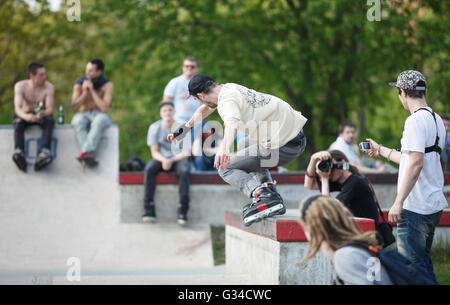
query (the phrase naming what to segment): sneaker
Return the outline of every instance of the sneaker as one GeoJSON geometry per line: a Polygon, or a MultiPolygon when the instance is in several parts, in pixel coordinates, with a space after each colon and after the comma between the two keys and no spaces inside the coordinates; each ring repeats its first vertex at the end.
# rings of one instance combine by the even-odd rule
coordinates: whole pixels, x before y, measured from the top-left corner
{"type": "Polygon", "coordinates": [[[90,167],[94,167],[98,165],[98,161],[96,161],[95,156],[92,152],[86,152],[84,155],[84,160],[86,164],[90,167]]]}
{"type": "Polygon", "coordinates": [[[36,159],[35,158],[35,163],[34,165],[35,171],[38,171],[49,165],[52,161],[53,159],[51,155],[51,153],[49,149],[43,148],[36,159]]]}
{"type": "Polygon", "coordinates": [[[177,223],[182,226],[184,226],[187,222],[187,217],[188,207],[185,205],[179,204],[178,209],[177,223]]]}
{"type": "Polygon", "coordinates": [[[80,153],[76,158],[78,161],[79,162],[81,163],[84,162],[84,157],[86,153],[87,152],[80,152],[80,153]]]}
{"type": "Polygon", "coordinates": [[[144,204],[145,212],[143,216],[142,214],[142,221],[146,223],[152,223],[156,221],[156,219],[155,206],[153,202],[149,202],[151,203],[144,204]]]}
{"type": "Polygon", "coordinates": [[[13,160],[19,169],[25,172],[26,172],[27,166],[27,164],[24,152],[20,149],[18,149],[20,148],[16,149],[12,157],[13,160]]]}
{"type": "Polygon", "coordinates": [[[269,184],[264,184],[255,190],[252,203],[244,206],[242,216],[244,225],[249,226],[254,223],[260,221],[265,218],[270,217],[277,215],[281,215],[285,214],[286,210],[282,197],[275,191],[273,190],[273,186],[269,186],[269,184]]]}

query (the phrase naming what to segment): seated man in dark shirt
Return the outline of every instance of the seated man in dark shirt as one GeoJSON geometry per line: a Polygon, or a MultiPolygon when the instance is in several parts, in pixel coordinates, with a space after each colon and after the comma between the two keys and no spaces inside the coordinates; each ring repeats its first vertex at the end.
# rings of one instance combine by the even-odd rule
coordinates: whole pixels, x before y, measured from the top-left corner
{"type": "Polygon", "coordinates": [[[373,219],[377,230],[377,234],[380,244],[384,244],[381,232],[379,232],[379,220],[378,201],[371,185],[366,177],[360,175],[357,168],[351,165],[346,157],[341,151],[335,150],[318,152],[312,155],[307,169],[305,173],[305,179],[304,186],[309,189],[320,189],[323,195],[330,195],[330,192],[337,191],[341,192],[335,197],[342,202],[353,214],[356,217],[361,217],[373,219]],[[325,166],[326,162],[321,162],[329,160],[328,166],[325,166]]]}

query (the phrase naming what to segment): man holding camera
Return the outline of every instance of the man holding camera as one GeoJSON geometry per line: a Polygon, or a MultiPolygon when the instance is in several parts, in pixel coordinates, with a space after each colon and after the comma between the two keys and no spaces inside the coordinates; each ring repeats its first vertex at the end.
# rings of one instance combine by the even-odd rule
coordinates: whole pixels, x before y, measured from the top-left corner
{"type": "Polygon", "coordinates": [[[440,162],[440,155],[445,143],[445,129],[442,119],[428,106],[425,98],[427,89],[427,83],[425,77],[419,71],[409,70],[400,73],[396,81],[388,84],[397,88],[399,98],[405,110],[412,114],[405,121],[400,151],[382,146],[371,139],[368,139],[372,146],[368,153],[372,157],[383,157],[400,165],[397,187],[397,196],[389,212],[389,220],[397,223],[398,250],[414,263],[425,267],[433,278],[436,279],[430,255],[435,229],[440,220],[443,211],[448,205],[443,193],[444,177],[440,162]]]}

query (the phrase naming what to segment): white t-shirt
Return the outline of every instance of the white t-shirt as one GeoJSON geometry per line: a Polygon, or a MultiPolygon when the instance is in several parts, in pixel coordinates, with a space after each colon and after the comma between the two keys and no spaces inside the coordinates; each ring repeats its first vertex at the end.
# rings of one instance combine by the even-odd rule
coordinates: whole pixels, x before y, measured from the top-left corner
{"type": "Polygon", "coordinates": [[[301,131],[307,120],[300,112],[295,110],[286,102],[274,96],[258,92],[240,85],[231,83],[223,84],[219,94],[217,107],[219,115],[225,121],[229,118],[235,118],[239,120],[239,130],[245,133],[265,147],[271,149],[276,149],[284,145],[295,137],[301,131]]]}
{"type": "Polygon", "coordinates": [[[188,87],[190,80],[185,78],[183,74],[170,80],[164,90],[164,94],[173,98],[173,101],[175,110],[174,119],[178,121],[187,122],[193,115],[196,110],[201,104],[192,97],[190,97],[188,87]]]}
{"type": "MultiPolygon", "coordinates": [[[[403,134],[401,141],[401,156],[397,189],[398,192],[402,184],[409,161],[409,152],[420,152],[424,153],[423,167],[416,183],[403,204],[403,208],[419,214],[426,215],[432,214],[440,211],[448,206],[447,202],[443,193],[444,178],[439,155],[437,152],[433,152],[425,153],[425,148],[434,145],[436,138],[436,125],[432,115],[427,110],[420,110],[409,116],[405,122],[403,134]]],[[[445,140],[445,128],[442,120],[439,115],[435,114],[438,129],[439,143],[439,147],[443,148],[445,140]]],[[[428,106],[427,109],[432,110],[428,106]]]]}
{"type": "Polygon", "coordinates": [[[344,139],[339,136],[336,140],[336,141],[331,144],[329,148],[329,150],[338,150],[342,152],[346,156],[349,161],[353,163],[357,163],[357,156],[351,144],[348,144],[344,139]]]}

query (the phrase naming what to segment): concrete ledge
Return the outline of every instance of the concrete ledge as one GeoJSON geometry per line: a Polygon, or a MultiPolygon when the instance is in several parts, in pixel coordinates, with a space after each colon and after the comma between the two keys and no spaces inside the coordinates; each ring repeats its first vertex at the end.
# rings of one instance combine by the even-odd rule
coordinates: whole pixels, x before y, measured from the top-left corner
{"type": "MultiPolygon", "coordinates": [[[[260,222],[255,223],[248,227],[245,227],[242,222],[241,211],[225,211],[225,225],[232,226],[241,230],[242,230],[281,242],[307,242],[307,240],[303,230],[298,220],[299,214],[298,210],[294,209],[288,209],[286,214],[280,216],[267,218],[260,222]]],[[[355,223],[359,226],[362,231],[375,231],[374,221],[370,219],[362,218],[355,218],[355,223]]]]}
{"type": "MultiPolygon", "coordinates": [[[[272,172],[272,178],[277,181],[277,184],[304,184],[304,172],[298,172],[280,173],[272,172]]],[[[191,173],[191,184],[226,184],[217,173],[191,173]]],[[[140,185],[144,183],[144,172],[124,172],[120,174],[120,179],[119,181],[121,185],[140,185]]],[[[365,176],[369,179],[372,184],[393,185],[397,184],[398,174],[370,174],[365,176]]],[[[161,173],[157,175],[157,184],[178,184],[178,179],[174,173],[161,173]]],[[[450,185],[450,173],[446,173],[444,176],[444,185],[450,185]]],[[[446,197],[450,196],[450,192],[446,192],[446,197]]]]}
{"type": "MultiPolygon", "coordinates": [[[[230,275],[245,274],[253,284],[275,285],[324,285],[332,283],[332,275],[333,269],[329,260],[319,253],[305,265],[297,264],[306,254],[309,247],[302,229],[297,220],[299,216],[299,211],[288,209],[285,215],[266,219],[247,228],[242,225],[240,211],[227,211],[225,215],[226,231],[226,272],[230,275]]],[[[358,218],[354,219],[364,231],[374,230],[374,220],[358,218]]]]}
{"type": "MultiPolygon", "coordinates": [[[[191,208],[188,216],[190,221],[220,225],[224,224],[224,214],[226,210],[240,209],[251,200],[245,196],[237,189],[225,183],[217,173],[192,173],[190,193],[191,201],[191,208]]],[[[142,172],[120,173],[119,179],[121,194],[121,221],[125,223],[140,223],[143,212],[144,187],[143,186],[144,176],[142,172]]],[[[178,179],[174,173],[159,173],[156,178],[157,186],[155,195],[156,211],[159,219],[165,221],[174,221],[178,202],[178,179]]],[[[309,190],[303,187],[304,177],[303,173],[298,172],[282,173],[271,172],[273,179],[277,181],[277,188],[283,198],[288,209],[297,209],[301,199],[313,194],[317,194],[317,190],[309,190]]],[[[370,175],[376,195],[383,210],[388,210],[394,201],[397,191],[397,184],[389,184],[397,179],[397,175],[389,174],[370,175]]],[[[450,184],[443,187],[445,193],[450,193],[450,184]]],[[[448,174],[445,180],[450,180],[448,174]]],[[[450,202],[450,195],[446,199],[450,202]]]]}

